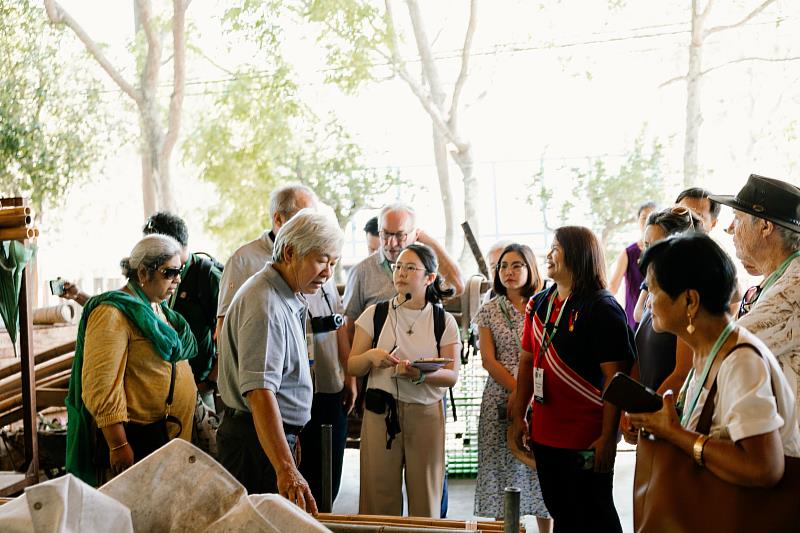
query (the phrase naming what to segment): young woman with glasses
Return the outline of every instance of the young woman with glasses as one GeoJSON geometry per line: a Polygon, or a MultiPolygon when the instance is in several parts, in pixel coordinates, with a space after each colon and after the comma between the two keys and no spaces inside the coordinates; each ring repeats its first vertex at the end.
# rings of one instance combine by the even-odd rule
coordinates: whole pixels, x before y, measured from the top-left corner
{"type": "Polygon", "coordinates": [[[401,516],[403,510],[403,479],[405,479],[409,515],[439,518],[443,484],[445,424],[442,399],[447,389],[456,383],[458,376],[458,356],[461,345],[456,320],[440,308],[441,299],[453,293],[442,290],[435,253],[427,246],[416,243],[408,246],[401,252],[393,266],[393,280],[398,296],[380,305],[386,313],[381,331],[375,331],[376,304],[368,307],[356,322],[356,331],[348,363],[348,373],[367,379],[366,407],[361,430],[360,457],[360,513],[401,516]],[[444,328],[438,347],[434,329],[435,313],[443,318],[444,328]],[[440,362],[421,366],[417,359],[442,358],[440,362]]]}
{"type": "Polygon", "coordinates": [[[504,503],[501,497],[505,487],[514,486],[521,489],[520,514],[537,516],[539,532],[547,533],[553,528],[544,503],[535,470],[530,469],[513,456],[507,444],[508,421],[516,385],[526,305],[531,296],[543,288],[533,252],[528,246],[514,243],[505,247],[497,259],[493,281],[494,298],[482,306],[475,320],[480,330],[480,351],[482,364],[489,374],[482,395],[478,433],[478,466],[474,510],[476,516],[502,518],[504,513],[504,503]]]}

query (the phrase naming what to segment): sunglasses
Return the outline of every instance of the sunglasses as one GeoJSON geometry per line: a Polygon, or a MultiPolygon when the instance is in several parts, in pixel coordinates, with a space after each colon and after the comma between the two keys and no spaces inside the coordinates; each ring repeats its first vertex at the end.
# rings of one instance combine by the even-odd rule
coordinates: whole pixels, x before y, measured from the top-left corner
{"type": "Polygon", "coordinates": [[[182,267],[169,267],[158,269],[158,271],[167,279],[173,280],[179,276],[182,270],[182,267]]]}
{"type": "Polygon", "coordinates": [[[744,295],[740,304],[738,313],[736,318],[740,318],[746,314],[750,311],[752,307],[758,299],[763,289],[760,285],[757,285],[752,287],[748,288],[744,295]]]}

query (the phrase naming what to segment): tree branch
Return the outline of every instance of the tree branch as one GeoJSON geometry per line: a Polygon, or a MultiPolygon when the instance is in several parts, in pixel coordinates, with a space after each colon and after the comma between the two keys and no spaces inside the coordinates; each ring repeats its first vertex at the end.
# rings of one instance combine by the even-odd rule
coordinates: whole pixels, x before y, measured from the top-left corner
{"type": "Polygon", "coordinates": [[[436,63],[432,53],[430,44],[424,24],[423,18],[416,0],[406,0],[407,6],[424,75],[427,80],[430,87],[434,102],[439,107],[443,105],[444,94],[436,63]]]}
{"type": "Polygon", "coordinates": [[[700,73],[701,76],[713,71],[733,64],[752,61],[771,62],[788,62],[800,60],[800,56],[794,56],[796,57],[778,58],[750,57],[746,57],[733,60],[727,62],[707,69],[700,73]]]}
{"type": "Polygon", "coordinates": [[[457,79],[454,86],[448,121],[453,129],[457,129],[458,115],[458,107],[461,93],[468,77],[470,53],[473,39],[477,24],[477,8],[478,0],[471,0],[470,5],[470,15],[462,51],[462,55],[461,68],[457,79]]]}
{"type": "Polygon", "coordinates": [[[390,35],[390,47],[392,59],[392,63],[399,76],[407,83],[424,108],[431,118],[434,125],[442,134],[447,140],[457,146],[459,150],[466,146],[464,142],[456,136],[449,126],[441,111],[434,103],[430,95],[426,93],[419,83],[409,74],[399,53],[399,40],[395,29],[392,4],[392,0],[385,0],[387,24],[387,28],[390,35]]]}
{"type": "Polygon", "coordinates": [[[172,22],[173,44],[173,91],[171,95],[168,114],[168,127],[162,150],[162,156],[168,158],[177,140],[181,122],[181,114],[185,91],[186,54],[185,19],[187,4],[185,0],[173,0],[173,18],[172,22]]]}
{"type": "Polygon", "coordinates": [[[151,5],[149,0],[136,0],[136,4],[139,12],[140,22],[143,31],[144,31],[147,42],[147,54],[144,67],[141,74],[141,89],[143,94],[147,97],[154,98],[156,94],[147,94],[151,91],[155,93],[160,68],[162,49],[160,38],[153,26],[152,21],[151,5]]]}
{"type": "Polygon", "coordinates": [[[737,22],[729,25],[722,25],[710,28],[705,32],[705,36],[711,35],[711,34],[739,27],[747,23],[767,8],[771,4],[776,0],[764,0],[762,3],[743,18],[737,22]]]}
{"type": "Polygon", "coordinates": [[[48,17],[53,24],[63,24],[70,28],[84,45],[88,51],[95,59],[122,91],[134,100],[137,104],[141,104],[142,100],[142,96],[140,92],[135,89],[133,85],[126,81],[121,74],[110,62],[105,56],[97,44],[86,32],[69,13],[66,12],[58,3],[53,0],[44,0],[44,4],[48,17]]]}

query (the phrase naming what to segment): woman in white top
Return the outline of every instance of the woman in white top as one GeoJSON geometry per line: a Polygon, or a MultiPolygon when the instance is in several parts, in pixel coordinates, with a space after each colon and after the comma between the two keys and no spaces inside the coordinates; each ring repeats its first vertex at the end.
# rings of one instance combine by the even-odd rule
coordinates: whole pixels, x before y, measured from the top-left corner
{"type": "Polygon", "coordinates": [[[632,423],[661,439],[670,442],[722,480],[743,486],[770,487],[780,481],[784,473],[784,456],[800,457],[800,438],[793,394],[773,354],[753,334],[733,323],[728,304],[734,287],[735,267],[723,250],[706,235],[693,234],[669,238],[654,245],[645,252],[640,262],[651,294],[654,331],[670,331],[686,342],[693,350],[693,366],[679,396],[677,410],[671,391],[665,392],[663,409],[655,413],[630,415],[632,423]],[[716,381],[716,390],[709,435],[696,432],[701,412],[716,381]]]}
{"type": "Polygon", "coordinates": [[[456,383],[458,376],[458,354],[461,346],[456,320],[440,307],[441,298],[453,294],[442,289],[436,256],[429,247],[413,243],[402,252],[393,266],[393,281],[399,295],[388,302],[368,307],[356,322],[356,329],[348,364],[348,373],[367,378],[366,407],[362,424],[360,450],[360,514],[402,515],[403,509],[402,484],[405,477],[409,516],[439,517],[444,471],[444,451],[445,423],[442,400],[447,389],[456,383]],[[417,360],[431,357],[447,359],[441,368],[425,372],[411,363],[417,360]],[[376,307],[385,320],[375,343],[376,307]],[[434,326],[437,321],[444,326],[437,343],[434,326]]]}

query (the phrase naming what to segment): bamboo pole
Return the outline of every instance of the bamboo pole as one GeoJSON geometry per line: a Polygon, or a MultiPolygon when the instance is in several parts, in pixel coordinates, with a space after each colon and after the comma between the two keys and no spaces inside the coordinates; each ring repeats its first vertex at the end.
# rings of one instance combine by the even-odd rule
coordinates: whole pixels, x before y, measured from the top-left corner
{"type": "Polygon", "coordinates": [[[0,228],[0,240],[22,240],[34,238],[38,236],[38,229],[34,228],[19,227],[15,228],[0,228]]]}
{"type": "MultiPolygon", "coordinates": [[[[38,365],[62,355],[64,355],[75,351],[76,341],[74,340],[69,342],[55,347],[40,353],[35,356],[34,364],[38,365]]],[[[0,369],[0,380],[20,372],[20,364],[18,361],[7,367],[0,369]]]]}
{"type": "Polygon", "coordinates": [[[0,216],[26,215],[31,215],[32,211],[30,207],[24,206],[19,207],[0,207],[0,216]]]}
{"type": "Polygon", "coordinates": [[[29,226],[32,222],[32,217],[29,215],[12,215],[10,216],[6,215],[0,211],[0,228],[15,228],[29,226]]]}
{"type": "MultiPolygon", "coordinates": [[[[41,380],[66,369],[71,368],[73,359],[73,355],[64,355],[42,364],[35,367],[35,377],[37,381],[41,380]]],[[[21,381],[19,375],[15,375],[0,382],[0,400],[9,396],[9,393],[13,393],[18,391],[21,385],[21,381]]]]}

